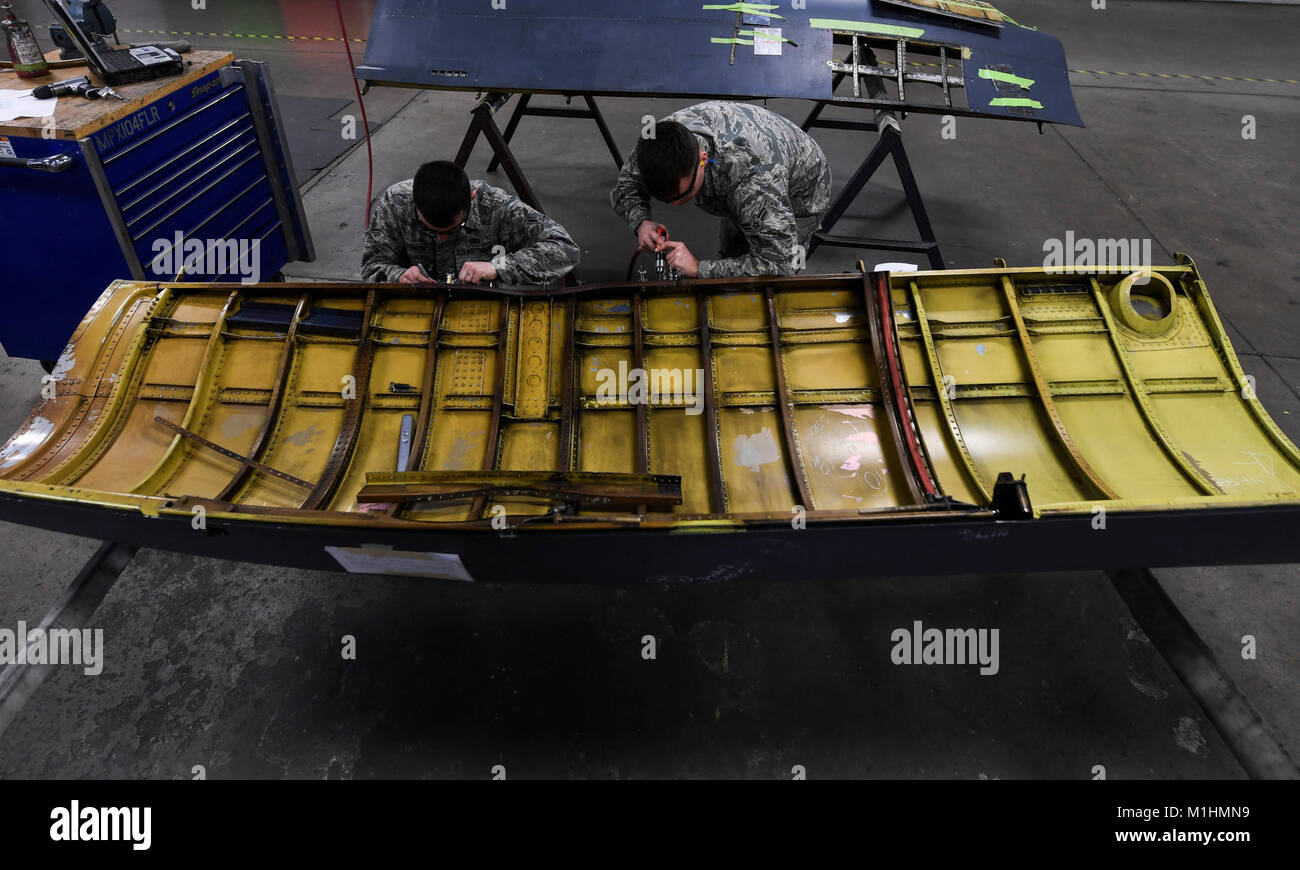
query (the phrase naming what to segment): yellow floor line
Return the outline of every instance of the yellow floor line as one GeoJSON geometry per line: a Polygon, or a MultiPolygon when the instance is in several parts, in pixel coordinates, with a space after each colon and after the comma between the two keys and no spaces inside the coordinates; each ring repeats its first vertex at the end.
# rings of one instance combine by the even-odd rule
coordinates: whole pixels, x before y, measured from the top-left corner
{"type": "MultiPolygon", "coordinates": [[[[139,30],[119,30],[119,33],[128,33],[191,36],[204,36],[253,39],[271,39],[297,41],[344,41],[341,37],[270,34],[230,33],[220,33],[193,31],[139,30]]],[[[367,41],[362,38],[353,38],[349,41],[356,43],[363,43],[367,41]]]]}
{"type": "Polygon", "coordinates": [[[1239,76],[1235,77],[1231,76],[1130,72],[1077,69],[1069,69],[1071,73],[1123,76],[1166,78],[1221,81],[1234,81],[1258,83],[1300,84],[1300,80],[1288,79],[1258,78],[1239,76]]]}
{"type": "MultiPolygon", "coordinates": [[[[253,34],[222,32],[188,31],[178,31],[139,29],[119,29],[116,33],[144,34],[178,36],[201,36],[256,39],[270,39],[296,41],[345,41],[340,37],[270,34],[253,34]]],[[[356,43],[366,43],[364,38],[353,38],[349,41],[356,43]]],[[[43,25],[31,25],[36,28],[46,27],[43,25]]]]}

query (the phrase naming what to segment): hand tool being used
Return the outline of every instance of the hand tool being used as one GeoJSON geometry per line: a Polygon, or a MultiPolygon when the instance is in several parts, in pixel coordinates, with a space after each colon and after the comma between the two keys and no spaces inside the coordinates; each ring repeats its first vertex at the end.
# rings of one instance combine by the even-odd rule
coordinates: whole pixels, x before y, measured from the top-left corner
{"type": "MultiPolygon", "coordinates": [[[[663,251],[656,252],[655,265],[656,272],[659,280],[675,280],[681,276],[680,270],[667,264],[666,253],[663,251]]],[[[667,242],[669,237],[666,229],[661,226],[655,231],[660,241],[667,242]]]]}
{"type": "MultiPolygon", "coordinates": [[[[417,264],[425,277],[432,281],[438,280],[433,277],[435,268],[425,264],[417,264]]],[[[449,284],[456,283],[456,275],[450,272],[446,274],[444,283],[449,284]]]]}

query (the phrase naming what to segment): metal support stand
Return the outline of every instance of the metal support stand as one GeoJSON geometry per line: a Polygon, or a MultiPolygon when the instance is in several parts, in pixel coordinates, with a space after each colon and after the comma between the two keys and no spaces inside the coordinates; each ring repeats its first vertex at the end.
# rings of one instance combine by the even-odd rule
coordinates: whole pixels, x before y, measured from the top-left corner
{"type": "Polygon", "coordinates": [[[480,135],[486,138],[494,153],[501,161],[503,167],[519,198],[538,211],[545,211],[535,193],[529,184],[495,121],[494,113],[509,100],[510,94],[488,93],[471,111],[472,118],[455,160],[456,165],[464,168],[480,135]]]}
{"type": "MultiPolygon", "coordinates": [[[[499,166],[503,168],[520,199],[539,211],[545,212],[536,193],[528,182],[512,152],[509,143],[524,115],[584,118],[594,119],[617,166],[621,169],[623,162],[608,126],[594,99],[589,95],[581,94],[587,105],[586,109],[566,107],[529,107],[530,94],[522,94],[503,135],[495,120],[494,114],[507,103],[512,94],[495,92],[486,95],[471,112],[472,119],[455,160],[462,168],[466,165],[480,135],[486,138],[494,154],[487,169],[492,172],[499,166]]],[[[566,95],[567,100],[575,95],[566,95]]]]}
{"type": "MultiPolygon", "coordinates": [[[[805,120],[800,124],[802,131],[807,132],[813,127],[847,129],[877,130],[872,122],[848,121],[819,121],[820,117],[828,103],[824,101],[816,101],[805,120]]],[[[837,87],[844,76],[844,73],[837,73],[833,78],[832,92],[837,87]]]]}
{"type": "Polygon", "coordinates": [[[812,235],[808,255],[820,245],[907,252],[926,255],[933,270],[945,269],[944,261],[902,141],[901,133],[894,122],[882,126],[872,122],[821,120],[817,117],[823,104],[818,104],[804,124],[828,128],[879,131],[880,140],[856,171],[828,210],[819,230],[812,235]],[[921,241],[899,240],[831,234],[832,230],[874,174],[889,156],[893,160],[921,241]]]}
{"type": "MultiPolygon", "coordinates": [[[[522,117],[526,115],[552,117],[587,118],[594,120],[609,151],[618,169],[622,169],[623,161],[611,132],[600,110],[592,96],[584,94],[580,95],[587,105],[586,109],[568,107],[574,95],[565,94],[566,107],[530,107],[531,94],[525,93],[519,95],[519,99],[502,137],[507,144],[511,141],[522,117]]],[[[488,166],[488,172],[496,171],[501,162],[495,154],[488,166]]]]}
{"type": "Polygon", "coordinates": [[[1300,774],[1295,761],[1252,705],[1219,667],[1212,654],[1148,569],[1120,569],[1106,572],[1113,585],[1145,633],[1205,712],[1248,775],[1255,779],[1298,779],[1300,774]]]}
{"type": "MultiPolygon", "coordinates": [[[[42,620],[39,629],[48,634],[50,628],[79,629],[84,627],[109,590],[136,553],[137,547],[105,541],[85,564],[76,578],[42,620]]],[[[31,696],[53,669],[54,665],[13,662],[6,666],[0,677],[0,736],[6,730],[31,696]]],[[[27,644],[27,638],[19,638],[18,643],[27,644]]]]}
{"type": "MultiPolygon", "coordinates": [[[[932,269],[943,270],[945,265],[922,198],[903,145],[899,123],[890,111],[877,110],[873,121],[824,120],[820,117],[828,102],[817,101],[800,127],[806,132],[815,127],[880,133],[879,141],[851,178],[837,199],[832,203],[820,228],[813,236],[809,246],[809,256],[819,244],[841,247],[899,251],[927,255],[932,269]],[[838,235],[832,235],[831,231],[887,157],[892,156],[920,237],[919,242],[838,235]]],[[[858,87],[864,86],[871,97],[884,97],[883,87],[873,76],[859,83],[855,81],[855,95],[858,87]]],[[[838,72],[833,76],[832,93],[846,76],[846,72],[838,72]]],[[[858,57],[856,51],[844,63],[858,57]]]]}

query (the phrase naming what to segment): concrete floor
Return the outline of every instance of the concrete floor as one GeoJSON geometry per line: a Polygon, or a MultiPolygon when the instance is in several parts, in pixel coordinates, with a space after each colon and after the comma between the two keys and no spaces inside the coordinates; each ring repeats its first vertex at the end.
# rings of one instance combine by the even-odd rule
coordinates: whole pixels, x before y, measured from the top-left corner
{"type": "MultiPolygon", "coordinates": [[[[666,588],[482,586],[284,570],[141,550],[92,623],[104,629],[108,661],[98,678],[68,667],[55,673],[0,741],[0,778],[186,778],[201,764],[209,777],[488,777],[497,763],[512,777],[787,777],[802,764],[810,777],[1090,778],[1095,764],[1115,778],[1242,778],[1244,772],[1101,575],[1089,573],[822,581],[815,577],[666,588]],[[920,619],[928,626],[1000,628],[1002,671],[988,678],[964,668],[899,667],[890,663],[890,632],[920,619]],[[658,659],[641,660],[641,637],[659,638],[658,659]],[[355,662],[340,657],[342,635],[358,639],[355,662]]],[[[1102,12],[1080,2],[1007,0],[1007,12],[1062,39],[1072,70],[1212,74],[1211,81],[1072,73],[1083,131],[959,119],[956,141],[941,139],[937,117],[913,115],[904,124],[907,145],[949,266],[1035,265],[1052,237],[1151,238],[1158,263],[1180,250],[1195,257],[1263,402],[1294,441],[1300,434],[1300,268],[1292,226],[1300,201],[1294,143],[1300,132],[1300,86],[1225,79],[1300,79],[1289,37],[1300,30],[1295,6],[1110,1],[1102,12]],[[1258,138],[1240,137],[1244,114],[1257,118],[1258,138]]],[[[1295,565],[1158,571],[1163,586],[1294,755],[1300,755],[1300,632],[1295,565]],[[1257,637],[1258,659],[1242,660],[1241,637],[1257,637]]],[[[529,117],[519,133],[517,153],[549,211],[567,225],[584,250],[586,280],[620,279],[633,241],[605,205],[615,169],[589,122],[529,117]]],[[[376,90],[366,99],[375,133],[375,193],[427,160],[454,154],[473,96],[376,90]]],[[[82,539],[0,523],[0,627],[38,620],[96,546],[91,528],[82,539]]],[[[119,0],[113,6],[126,30],[329,36],[338,33],[332,3],[225,1],[204,14],[158,0],[119,0]]],[[[364,147],[304,183],[319,260],[289,266],[291,276],[355,280],[366,197],[364,147]]],[[[270,60],[283,95],[352,99],[341,42],[190,36],[202,47],[229,46],[245,57],[270,60]]],[[[31,361],[0,357],[0,432],[13,431],[37,399],[41,372],[31,361]]],[[[895,180],[869,187],[843,228],[906,236],[895,180]]],[[[642,113],[664,114],[680,102],[608,99],[603,106],[622,148],[631,148],[642,113]]],[[[818,132],[841,184],[869,145],[857,133],[818,132]]],[[[673,211],[673,235],[709,248],[715,237],[710,219],[673,211]]],[[[810,260],[811,271],[842,272],[860,254],[823,249],[810,260]]],[[[364,37],[373,3],[346,3],[353,36],[364,37]]],[[[807,107],[775,100],[770,106],[798,120],[807,107]]],[[[488,158],[481,145],[469,169],[481,178],[488,158]]]]}

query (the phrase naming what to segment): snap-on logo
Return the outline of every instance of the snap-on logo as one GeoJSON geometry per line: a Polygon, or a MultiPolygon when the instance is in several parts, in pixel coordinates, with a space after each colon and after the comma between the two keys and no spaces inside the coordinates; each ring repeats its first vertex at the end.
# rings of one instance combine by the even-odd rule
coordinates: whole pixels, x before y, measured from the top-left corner
{"type": "Polygon", "coordinates": [[[191,99],[195,99],[211,90],[220,86],[220,79],[214,78],[203,84],[195,85],[191,90],[191,99]]]}

